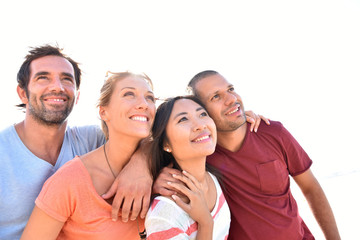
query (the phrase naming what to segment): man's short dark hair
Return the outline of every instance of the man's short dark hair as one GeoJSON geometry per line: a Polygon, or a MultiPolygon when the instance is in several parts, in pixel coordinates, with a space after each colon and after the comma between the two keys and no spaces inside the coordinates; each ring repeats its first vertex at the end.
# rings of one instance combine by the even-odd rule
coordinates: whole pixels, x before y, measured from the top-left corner
{"type": "Polygon", "coordinates": [[[219,74],[219,73],[213,70],[207,70],[200,72],[195,75],[189,82],[187,87],[187,91],[188,93],[193,95],[199,98],[199,96],[197,90],[195,89],[195,85],[201,80],[206,77],[219,74]]]}
{"type": "MultiPolygon", "coordinates": [[[[73,67],[75,76],[76,88],[79,89],[81,81],[81,71],[78,63],[66,55],[62,53],[62,49],[57,46],[44,45],[37,47],[32,47],[25,59],[18,72],[17,76],[17,80],[19,87],[25,90],[27,96],[29,96],[28,91],[28,86],[30,79],[30,66],[31,62],[39,58],[47,56],[57,56],[62,57],[69,61],[73,67]]],[[[21,108],[25,108],[27,104],[21,104],[15,105],[21,108]]]]}

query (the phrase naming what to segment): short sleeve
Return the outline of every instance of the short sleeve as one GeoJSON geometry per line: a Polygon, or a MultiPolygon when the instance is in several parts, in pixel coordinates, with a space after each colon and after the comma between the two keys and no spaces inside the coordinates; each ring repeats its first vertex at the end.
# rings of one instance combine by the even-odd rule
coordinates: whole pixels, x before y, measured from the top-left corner
{"type": "Polygon", "coordinates": [[[288,167],[289,172],[291,176],[295,176],[300,174],[308,170],[312,164],[312,161],[308,155],[305,151],[296,140],[290,133],[283,125],[281,125],[282,127],[280,131],[280,135],[283,147],[284,147],[284,154],[286,163],[288,167]]]}
{"type": "Polygon", "coordinates": [[[75,198],[76,194],[72,186],[76,186],[73,171],[72,167],[74,159],[66,164],[61,168],[52,176],[45,182],[41,191],[39,195],[35,201],[36,206],[42,210],[47,214],[57,220],[63,222],[65,222],[72,214],[76,205],[76,201],[75,198]]]}

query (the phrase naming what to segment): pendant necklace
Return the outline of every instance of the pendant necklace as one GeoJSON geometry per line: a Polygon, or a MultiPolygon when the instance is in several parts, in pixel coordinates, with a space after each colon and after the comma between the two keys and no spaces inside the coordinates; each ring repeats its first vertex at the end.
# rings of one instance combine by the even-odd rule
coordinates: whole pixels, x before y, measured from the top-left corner
{"type": "MultiPolygon", "coordinates": [[[[115,179],[116,179],[116,176],[113,171],[110,164],[107,156],[105,147],[106,143],[103,146],[105,158],[110,170],[111,170],[111,172],[115,179]]],[[[138,232],[141,240],[142,239],[146,239],[146,229],[143,230],[145,231],[140,232],[139,225],[139,221],[137,217],[137,224],[138,232]]]]}
{"type": "Polygon", "coordinates": [[[116,179],[116,176],[113,171],[110,164],[107,156],[105,147],[106,143],[103,145],[103,146],[105,158],[108,165],[111,171],[111,172],[115,179],[116,179]]]}

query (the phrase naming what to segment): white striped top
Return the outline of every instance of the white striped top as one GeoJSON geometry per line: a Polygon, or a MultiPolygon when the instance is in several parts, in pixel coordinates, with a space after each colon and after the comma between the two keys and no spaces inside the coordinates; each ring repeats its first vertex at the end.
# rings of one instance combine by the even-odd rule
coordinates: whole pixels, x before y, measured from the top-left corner
{"type": "MultiPolygon", "coordinates": [[[[197,223],[183,210],[173,201],[165,197],[157,196],[153,201],[146,217],[145,226],[147,233],[147,239],[151,240],[168,239],[178,240],[183,239],[189,240],[196,239],[197,229],[197,223]]],[[[217,198],[215,206],[211,213],[214,220],[213,235],[214,240],[227,240],[230,224],[230,211],[218,181],[214,175],[210,174],[215,184],[217,193],[217,198]]]]}

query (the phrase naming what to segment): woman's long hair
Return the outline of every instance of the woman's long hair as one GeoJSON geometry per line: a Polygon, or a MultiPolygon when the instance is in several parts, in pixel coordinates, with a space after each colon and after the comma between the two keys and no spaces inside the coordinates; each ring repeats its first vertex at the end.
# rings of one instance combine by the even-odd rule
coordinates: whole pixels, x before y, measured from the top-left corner
{"type": "MultiPolygon", "coordinates": [[[[152,175],[154,180],[157,178],[161,170],[165,167],[172,163],[174,169],[182,170],[171,153],[164,151],[164,144],[167,140],[166,128],[176,100],[185,99],[191,100],[195,102],[205,109],[204,105],[195,96],[189,95],[187,96],[178,96],[173,98],[169,98],[164,101],[158,108],[155,117],[152,129],[152,140],[150,158],[150,163],[149,163],[152,175]]],[[[216,176],[220,180],[220,175],[218,171],[214,168],[206,164],[206,170],[210,172],[216,176]]]]}

